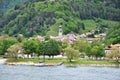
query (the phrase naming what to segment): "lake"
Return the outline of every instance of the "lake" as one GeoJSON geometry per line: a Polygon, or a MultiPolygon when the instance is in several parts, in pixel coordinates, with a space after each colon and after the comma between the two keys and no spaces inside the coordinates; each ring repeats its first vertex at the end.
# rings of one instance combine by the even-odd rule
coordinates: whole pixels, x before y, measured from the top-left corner
{"type": "Polygon", "coordinates": [[[0,64],[0,80],[120,80],[120,68],[118,67],[85,67],[75,66],[77,67],[73,66],[74,67],[59,66],[43,67],[27,66],[14,66],[4,65],[0,64]]]}

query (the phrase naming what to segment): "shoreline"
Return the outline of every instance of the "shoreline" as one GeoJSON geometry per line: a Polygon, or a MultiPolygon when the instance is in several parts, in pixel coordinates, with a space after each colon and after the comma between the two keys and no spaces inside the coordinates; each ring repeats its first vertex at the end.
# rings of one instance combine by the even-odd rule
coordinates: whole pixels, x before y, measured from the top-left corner
{"type": "Polygon", "coordinates": [[[120,64],[80,64],[72,65],[74,64],[69,64],[64,66],[73,66],[74,68],[74,66],[87,67],[120,67],[120,64]]]}
{"type": "Polygon", "coordinates": [[[31,61],[25,62],[7,62],[6,63],[7,59],[0,59],[0,64],[11,65],[20,65],[33,66],[44,66],[45,65],[50,66],[54,66],[58,65],[58,66],[62,65],[67,66],[76,66],[87,67],[91,66],[89,67],[120,67],[120,64],[110,63],[112,64],[103,64],[105,63],[101,64],[97,63],[89,64],[78,64],[66,63],[63,61],[64,62],[53,63],[55,62],[43,63],[36,63],[31,61]]]}
{"type": "MultiPolygon", "coordinates": [[[[63,65],[64,66],[69,66],[67,67],[72,66],[70,67],[74,66],[73,67],[75,66],[86,67],[120,67],[120,64],[66,64],[62,63],[64,64],[58,65],[59,66],[63,65]]],[[[3,64],[8,65],[20,65],[33,66],[45,66],[43,65],[52,66],[57,66],[57,64],[55,63],[45,63],[47,64],[43,63],[39,63],[27,62],[6,62],[3,64]]],[[[58,62],[58,64],[59,64],[59,63],[58,62]]]]}

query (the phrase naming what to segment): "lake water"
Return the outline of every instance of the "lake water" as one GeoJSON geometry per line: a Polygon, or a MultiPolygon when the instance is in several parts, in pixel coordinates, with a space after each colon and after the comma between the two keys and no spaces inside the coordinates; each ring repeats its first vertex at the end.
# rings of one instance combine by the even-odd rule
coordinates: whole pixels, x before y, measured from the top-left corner
{"type": "Polygon", "coordinates": [[[0,80],[120,80],[120,68],[114,67],[79,67],[81,66],[73,67],[60,66],[48,67],[43,67],[27,66],[17,66],[1,65],[0,63],[0,80]]]}

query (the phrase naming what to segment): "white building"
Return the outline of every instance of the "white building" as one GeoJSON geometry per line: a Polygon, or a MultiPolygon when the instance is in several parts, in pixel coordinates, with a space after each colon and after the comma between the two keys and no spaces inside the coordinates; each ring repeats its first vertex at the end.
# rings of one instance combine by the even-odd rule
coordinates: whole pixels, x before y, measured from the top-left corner
{"type": "Polygon", "coordinates": [[[62,30],[62,26],[60,24],[58,32],[58,36],[62,36],[63,31],[62,30]]]}

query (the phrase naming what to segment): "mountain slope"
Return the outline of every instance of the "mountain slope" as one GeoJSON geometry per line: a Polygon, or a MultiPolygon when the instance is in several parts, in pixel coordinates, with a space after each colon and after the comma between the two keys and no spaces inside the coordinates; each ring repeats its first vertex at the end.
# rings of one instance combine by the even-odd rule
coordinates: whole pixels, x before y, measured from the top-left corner
{"type": "MultiPolygon", "coordinates": [[[[72,31],[76,33],[81,33],[85,31],[90,31],[88,30],[96,29],[96,27],[107,27],[112,26],[108,24],[110,23],[106,23],[103,19],[110,20],[120,21],[120,7],[118,4],[120,1],[118,0],[110,0],[108,1],[102,0],[63,0],[31,0],[20,6],[15,6],[14,10],[12,10],[6,13],[0,20],[0,30],[1,34],[6,33],[10,35],[22,34],[26,36],[27,37],[39,34],[40,35],[44,36],[47,35],[57,35],[58,30],[58,26],[61,25],[63,26],[63,33],[66,34],[72,31]],[[89,22],[86,23],[86,20],[89,22]],[[90,23],[92,22],[93,24],[90,23]],[[99,24],[100,26],[97,25],[99,24]],[[100,19],[101,17],[102,19],[100,19]],[[87,20],[91,20],[89,21],[87,20]],[[93,28],[90,28],[91,27],[93,28]]],[[[117,22],[112,21],[113,24],[117,24],[117,22]]]]}
{"type": "Polygon", "coordinates": [[[12,8],[14,8],[15,5],[19,5],[24,3],[25,2],[29,0],[0,0],[0,16],[1,16],[7,11],[12,8]]]}

